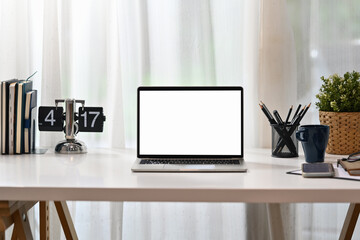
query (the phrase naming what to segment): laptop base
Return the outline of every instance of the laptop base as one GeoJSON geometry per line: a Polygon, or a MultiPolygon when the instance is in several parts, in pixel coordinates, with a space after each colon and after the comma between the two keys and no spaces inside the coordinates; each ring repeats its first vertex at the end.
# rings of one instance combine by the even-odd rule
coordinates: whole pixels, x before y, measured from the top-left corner
{"type": "Polygon", "coordinates": [[[240,164],[232,165],[213,164],[209,165],[205,164],[140,164],[141,159],[137,159],[133,165],[131,169],[134,172],[246,172],[247,169],[243,160],[240,160],[240,164]]]}

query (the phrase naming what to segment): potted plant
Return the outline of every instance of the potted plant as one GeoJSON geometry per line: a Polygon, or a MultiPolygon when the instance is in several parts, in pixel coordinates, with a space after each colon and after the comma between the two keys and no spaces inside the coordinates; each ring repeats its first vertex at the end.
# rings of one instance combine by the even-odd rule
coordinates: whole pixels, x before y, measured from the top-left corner
{"type": "Polygon", "coordinates": [[[341,154],[345,155],[360,151],[360,73],[355,71],[354,71],[345,73],[343,77],[336,74],[329,76],[329,78],[321,77],[323,83],[318,94],[316,96],[320,102],[315,103],[319,110],[320,124],[327,125],[330,127],[330,134],[326,152],[332,154],[341,154]]]}

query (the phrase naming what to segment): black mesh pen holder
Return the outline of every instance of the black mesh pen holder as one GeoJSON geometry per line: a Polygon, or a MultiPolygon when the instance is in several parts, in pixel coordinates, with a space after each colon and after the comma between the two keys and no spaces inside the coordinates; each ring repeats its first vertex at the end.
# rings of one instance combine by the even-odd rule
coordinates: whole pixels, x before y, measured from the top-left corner
{"type": "Polygon", "coordinates": [[[297,129],[299,125],[287,125],[271,124],[272,130],[272,156],[274,157],[285,158],[298,157],[298,141],[295,134],[297,129]]]}

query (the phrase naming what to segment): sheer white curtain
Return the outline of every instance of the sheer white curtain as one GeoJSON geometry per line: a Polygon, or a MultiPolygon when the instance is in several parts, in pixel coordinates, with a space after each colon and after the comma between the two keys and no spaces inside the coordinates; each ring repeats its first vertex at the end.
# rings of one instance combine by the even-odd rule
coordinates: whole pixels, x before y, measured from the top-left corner
{"type": "MultiPolygon", "coordinates": [[[[79,138],[87,143],[88,147],[135,147],[136,117],[136,88],[140,85],[242,85],[245,90],[245,138],[247,147],[270,147],[270,129],[266,120],[257,106],[258,100],[263,100],[272,109],[277,109],[284,115],[289,106],[299,101],[303,104],[313,101],[320,75],[338,71],[351,70],[357,66],[356,47],[359,30],[354,20],[348,38],[339,37],[332,25],[338,28],[353,18],[329,17],[330,23],[321,18],[325,10],[330,13],[341,7],[356,19],[360,6],[353,0],[351,9],[336,1],[314,0],[310,1],[276,0],[247,0],[239,1],[201,0],[197,1],[183,0],[134,0],[85,1],[55,0],[0,0],[0,80],[12,78],[24,78],[38,70],[33,87],[39,90],[41,101],[38,105],[53,105],[55,98],[68,98],[85,99],[88,106],[103,106],[107,117],[103,134],[79,134],[79,138]],[[330,59],[336,59],[340,56],[342,66],[328,63],[330,59]],[[328,43],[329,38],[335,40],[328,43]]],[[[268,239],[266,207],[260,204],[210,203],[123,203],[69,202],[70,208],[80,238],[91,239],[107,238],[144,239],[268,239]]],[[[335,238],[340,230],[341,222],[345,214],[346,205],[324,204],[291,204],[282,206],[286,239],[322,239],[335,238]]],[[[41,133],[39,145],[53,146],[63,138],[62,134],[41,133]]],[[[52,215],[52,238],[64,239],[56,217],[52,215]]],[[[316,111],[313,107],[304,122],[317,122],[316,111]]],[[[35,210],[33,226],[38,223],[35,210]]]]}
{"type": "MultiPolygon", "coordinates": [[[[346,1],[326,0],[307,0],[303,1],[287,0],[287,8],[290,18],[291,24],[294,34],[296,54],[297,70],[297,98],[299,102],[317,102],[315,96],[319,91],[321,84],[320,76],[328,76],[334,73],[342,75],[346,72],[355,70],[360,72],[360,47],[359,43],[360,35],[360,26],[359,22],[360,14],[360,2],[355,0],[346,1]]],[[[337,238],[340,231],[348,204],[296,204],[296,212],[298,216],[297,224],[303,227],[304,232],[301,236],[305,239],[311,238],[316,239],[326,239],[337,238]]],[[[318,110],[312,106],[304,120],[304,123],[319,123],[318,110]]],[[[354,236],[359,236],[359,223],[355,231],[354,236]]]]}

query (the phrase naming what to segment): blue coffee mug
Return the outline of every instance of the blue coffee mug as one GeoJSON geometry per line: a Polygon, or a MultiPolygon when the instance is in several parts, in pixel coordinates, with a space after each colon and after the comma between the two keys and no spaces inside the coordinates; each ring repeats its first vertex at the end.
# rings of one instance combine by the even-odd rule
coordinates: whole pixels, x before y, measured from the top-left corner
{"type": "Polygon", "coordinates": [[[324,162],[325,151],[327,146],[329,135],[329,126],[325,125],[301,125],[296,133],[296,138],[301,141],[305,156],[306,162],[311,163],[320,162],[324,162]]]}

